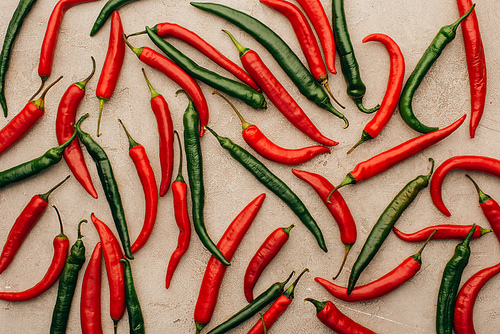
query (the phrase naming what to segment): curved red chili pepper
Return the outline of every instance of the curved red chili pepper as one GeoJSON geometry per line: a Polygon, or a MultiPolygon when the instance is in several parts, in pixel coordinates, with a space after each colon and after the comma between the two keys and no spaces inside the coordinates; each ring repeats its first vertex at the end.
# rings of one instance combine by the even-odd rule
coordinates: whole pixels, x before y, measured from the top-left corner
{"type": "MultiPolygon", "coordinates": [[[[76,114],[79,106],[85,95],[85,88],[87,83],[93,76],[95,69],[95,61],[92,56],[93,69],[90,75],[82,81],[70,85],[61,99],[59,105],[56,120],[56,134],[59,146],[70,139],[75,130],[71,124],[76,122],[76,114]]],[[[93,198],[97,199],[98,195],[94,187],[82,153],[80,145],[78,140],[73,140],[66,148],[64,152],[65,161],[75,177],[83,187],[93,198]]]]}
{"type": "Polygon", "coordinates": [[[250,304],[254,299],[253,294],[253,290],[259,278],[264,270],[276,256],[288,240],[290,231],[295,225],[293,224],[286,228],[278,228],[271,233],[260,246],[250,261],[247,267],[244,278],[244,293],[247,300],[250,304]]]}
{"type": "Polygon", "coordinates": [[[339,228],[340,236],[341,240],[345,247],[345,254],[342,263],[338,272],[333,279],[336,279],[342,270],[349,252],[357,238],[356,224],[347,204],[342,196],[338,191],[332,194],[333,198],[332,202],[327,204],[327,196],[335,187],[324,177],[318,174],[300,170],[292,169],[292,173],[312,186],[328,209],[336,221],[339,228]]]}
{"type": "MultiPolygon", "coordinates": [[[[425,241],[437,228],[437,232],[433,236],[432,240],[440,240],[459,239],[463,240],[467,236],[471,229],[473,225],[455,225],[447,224],[445,225],[436,225],[430,226],[413,233],[407,234],[402,232],[394,227],[393,231],[399,239],[408,242],[420,242],[425,241]]],[[[472,235],[472,239],[477,239],[493,230],[485,229],[477,225],[474,234],[472,235]]]]}
{"type": "Polygon", "coordinates": [[[101,221],[92,212],[91,218],[100,236],[107,274],[110,293],[110,315],[114,323],[114,327],[116,328],[118,322],[122,317],[125,310],[125,286],[123,265],[118,261],[124,257],[119,243],[107,225],[101,221]]]}
{"type": "Polygon", "coordinates": [[[495,159],[483,156],[456,156],[451,158],[450,158],[441,164],[435,171],[430,183],[430,192],[433,203],[443,214],[449,217],[451,214],[444,204],[441,191],[443,182],[447,174],[451,171],[457,169],[462,170],[483,172],[500,178],[500,160],[495,159]]]}
{"type": "Polygon", "coordinates": [[[80,315],[82,334],[98,334],[103,333],[101,321],[101,255],[102,249],[101,242],[98,242],[95,247],[90,260],[85,271],[82,283],[82,289],[80,307],[80,315]]]}
{"type": "Polygon", "coordinates": [[[208,107],[206,100],[201,89],[195,80],[185,72],[177,65],[157,52],[149,48],[149,47],[135,48],[127,41],[125,36],[123,37],[126,43],[142,62],[151,67],[163,73],[180,86],[189,96],[192,99],[200,118],[200,136],[203,136],[205,131],[205,127],[208,123],[209,116],[208,107]]]}
{"type": "Polygon", "coordinates": [[[47,208],[48,202],[48,198],[52,192],[65,182],[69,177],[66,178],[44,194],[35,195],[26,206],[16,220],[10,231],[0,255],[0,274],[9,266],[28,234],[38,221],[47,208]]]}
{"type": "Polygon", "coordinates": [[[484,269],[471,276],[465,283],[457,295],[454,311],[454,321],[453,326],[455,330],[456,334],[475,334],[473,322],[473,311],[476,299],[481,289],[489,280],[500,272],[500,264],[498,264],[484,269]]]}
{"type": "MultiPolygon", "coordinates": [[[[461,24],[465,48],[470,86],[471,100],[470,138],[474,138],[476,129],[482,116],[484,110],[487,82],[487,75],[484,50],[480,33],[476,12],[474,10],[461,24]]],[[[461,16],[465,14],[472,6],[472,0],[457,0],[458,9],[461,16]]]]}
{"type": "Polygon", "coordinates": [[[97,134],[98,138],[100,135],[99,131],[103,107],[105,102],[111,98],[116,86],[123,63],[125,51],[125,43],[122,36],[124,35],[122,23],[118,11],[114,11],[112,16],[109,43],[106,57],[96,90],[96,95],[100,102],[100,105],[97,128],[97,134]]]}
{"type": "MultiPolygon", "coordinates": [[[[194,318],[196,325],[197,333],[210,322],[217,302],[219,290],[227,267],[224,265],[212,255],[207,265],[196,304],[194,314],[194,318]]],[[[231,261],[234,254],[242,239],[259,211],[266,196],[264,193],[263,193],[250,202],[233,221],[228,227],[216,246],[228,261],[231,261]]]]}
{"type": "Polygon", "coordinates": [[[347,153],[348,154],[352,152],[357,146],[366,141],[377,137],[393,115],[398,103],[402,88],[405,70],[405,64],[403,55],[398,45],[389,36],[382,34],[371,34],[363,39],[363,43],[370,41],[377,41],[383,44],[389,53],[390,61],[390,70],[389,79],[384,97],[379,109],[376,114],[368,124],[364,128],[361,138],[347,153]]]}

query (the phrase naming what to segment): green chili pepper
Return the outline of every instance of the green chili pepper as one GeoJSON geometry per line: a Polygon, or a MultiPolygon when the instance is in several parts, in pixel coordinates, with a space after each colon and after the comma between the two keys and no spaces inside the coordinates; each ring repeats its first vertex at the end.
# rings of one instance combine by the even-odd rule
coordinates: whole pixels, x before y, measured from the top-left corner
{"type": "Polygon", "coordinates": [[[438,295],[436,322],[436,328],[437,334],[451,334],[453,327],[454,308],[457,294],[459,287],[463,271],[468,263],[471,251],[469,244],[476,228],[476,224],[473,224],[472,228],[465,239],[457,245],[453,256],[446,265],[444,270],[438,295]]]}
{"type": "Polygon", "coordinates": [[[429,127],[421,123],[416,117],[412,108],[412,100],[415,92],[418,88],[425,75],[426,75],[430,68],[440,55],[443,50],[455,37],[458,26],[472,11],[475,6],[474,3],[467,13],[466,13],[453,24],[442,27],[429,46],[426,50],[408,79],[402,91],[399,103],[399,111],[405,123],[413,129],[421,133],[427,133],[435,131],[439,129],[438,127],[429,127]]]}
{"type": "Polygon", "coordinates": [[[12,183],[21,181],[39,173],[51,166],[61,161],[65,149],[76,136],[76,131],[70,139],[61,145],[57,147],[49,149],[44,155],[4,171],[0,172],[0,189],[12,183]]]}
{"type": "Polygon", "coordinates": [[[3,108],[4,116],[7,117],[8,113],[7,105],[5,95],[5,82],[7,71],[9,66],[10,58],[13,46],[25,18],[37,0],[20,0],[18,5],[11,19],[5,35],[2,50],[0,54],[0,104],[3,108]]]}
{"type": "Polygon", "coordinates": [[[91,30],[90,35],[91,37],[95,35],[101,28],[105,24],[106,20],[110,17],[115,10],[117,10],[123,6],[135,1],[137,0],[109,0],[104,6],[98,16],[91,30]]]}
{"type": "Polygon", "coordinates": [[[313,234],[322,250],[327,252],[327,248],[321,231],[317,224],[303,203],[293,191],[280,179],[269,170],[265,165],[244,149],[233,142],[228,138],[219,136],[217,133],[208,127],[206,127],[217,139],[222,147],[228,151],[233,158],[237,161],[251,173],[253,174],[255,178],[273,192],[289,206],[290,208],[313,234]]]}
{"type": "Polygon", "coordinates": [[[87,133],[81,130],[80,125],[89,115],[88,113],[83,115],[74,126],[79,138],[96,164],[97,171],[109,206],[111,211],[114,222],[126,256],[129,260],[134,258],[132,255],[129,235],[123,207],[118,187],[114,175],[113,170],[107,155],[100,145],[87,133]]]}
{"type": "MultiPolygon", "coordinates": [[[[59,280],[58,292],[55,307],[54,307],[50,329],[51,334],[61,333],[62,334],[66,333],[66,330],[69,317],[70,309],[74,294],[78,278],[78,274],[85,261],[85,247],[81,239],[82,237],[80,228],[82,223],[86,223],[88,220],[82,220],[78,225],[78,238],[70,250],[70,254],[66,261],[65,265],[59,280]]],[[[61,218],[55,206],[53,206],[56,210],[59,219],[61,222],[61,218]]]]}
{"type": "Polygon", "coordinates": [[[404,211],[412,202],[421,190],[427,187],[434,168],[434,159],[428,158],[431,163],[431,170],[428,175],[420,175],[416,178],[408,183],[394,198],[381,215],[376,223],[373,227],[360,253],[353,266],[349,279],[347,294],[349,295],[354,287],[360,275],[376,254],[399,218],[404,211]]]}
{"type": "Polygon", "coordinates": [[[366,87],[362,81],[360,75],[359,68],[351,42],[346,20],[344,9],[343,0],[333,0],[332,5],[332,22],[335,44],[338,53],[340,58],[342,72],[347,86],[347,95],[352,98],[359,110],[365,113],[372,113],[376,111],[380,108],[380,104],[371,109],[367,109],[361,104],[366,91],[366,87]]]}
{"type": "MultiPolygon", "coordinates": [[[[186,94],[188,97],[189,103],[186,109],[183,117],[184,131],[184,143],[186,155],[189,185],[191,194],[193,223],[196,232],[205,247],[222,263],[227,266],[230,264],[208,235],[205,225],[203,212],[204,206],[204,199],[205,195],[204,191],[203,172],[202,156],[199,133],[199,116],[190,97],[186,94]]],[[[184,91],[180,89],[176,94],[184,91]]]]}
{"type": "Polygon", "coordinates": [[[198,8],[212,13],[225,19],[234,24],[249,34],[265,47],[277,61],[303,95],[320,107],[332,113],[336,116],[344,120],[345,124],[344,128],[347,128],[349,124],[347,118],[333,107],[328,95],[286,43],[273,31],[268,27],[258,20],[242,12],[220,4],[191,2],[192,5],[198,8]]]}
{"type": "Polygon", "coordinates": [[[131,267],[129,261],[126,259],[119,259],[124,265],[125,288],[126,302],[127,310],[129,319],[130,333],[133,334],[138,334],[145,333],[144,319],[138,297],[135,289],[134,284],[131,267]]]}
{"type": "Polygon", "coordinates": [[[213,329],[206,334],[218,334],[225,333],[231,329],[237,326],[250,318],[257,313],[267,305],[279,297],[284,291],[284,287],[294,274],[296,272],[292,272],[288,278],[283,282],[277,282],[273,284],[265,291],[257,297],[252,302],[232,316],[227,320],[213,329]]]}

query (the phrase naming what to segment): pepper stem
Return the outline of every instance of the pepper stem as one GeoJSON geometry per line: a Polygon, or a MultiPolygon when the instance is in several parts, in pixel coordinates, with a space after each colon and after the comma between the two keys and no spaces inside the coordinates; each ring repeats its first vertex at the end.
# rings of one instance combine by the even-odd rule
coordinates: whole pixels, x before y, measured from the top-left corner
{"type": "Polygon", "coordinates": [[[311,298],[307,298],[303,300],[305,301],[304,302],[308,301],[312,303],[316,308],[317,313],[321,312],[325,307],[327,303],[325,302],[320,302],[311,298]]]}
{"type": "Polygon", "coordinates": [[[48,202],[48,198],[53,191],[63,184],[66,180],[70,178],[70,176],[69,174],[66,178],[50,189],[50,190],[43,194],[39,194],[38,196],[46,202],[48,202]]]}
{"type": "Polygon", "coordinates": [[[356,98],[358,99],[354,99],[354,101],[359,110],[363,112],[364,113],[370,114],[377,111],[380,107],[380,104],[378,104],[374,107],[370,109],[366,109],[363,105],[362,102],[362,98],[356,98]]]}
{"type": "Polygon", "coordinates": [[[140,58],[140,57],[142,53],[142,49],[144,48],[136,48],[131,45],[128,40],[126,35],[124,33],[122,36],[127,46],[140,58]]]}
{"type": "Polygon", "coordinates": [[[133,33],[130,34],[125,36],[127,39],[132,36],[134,36],[141,35],[146,33],[146,30],[142,30],[144,31],[141,31],[133,33]]]}
{"type": "Polygon", "coordinates": [[[94,58],[92,55],[91,58],[93,66],[92,70],[89,76],[83,80],[79,82],[75,83],[80,89],[85,90],[85,87],[88,82],[93,76],[95,72],[96,67],[96,63],[94,58]]]}
{"type": "Polygon", "coordinates": [[[295,227],[295,224],[294,224],[290,225],[290,226],[286,228],[282,228],[284,232],[285,232],[288,237],[289,235],[289,234],[292,228],[295,227]]]}
{"type": "Polygon", "coordinates": [[[44,109],[44,100],[46,95],[49,90],[63,78],[63,76],[61,76],[57,79],[45,89],[40,98],[33,102],[33,103],[37,109],[42,110],[44,109]]]}
{"type": "Polygon", "coordinates": [[[118,119],[119,122],[122,126],[128,138],[129,144],[129,150],[139,145],[141,145],[135,141],[131,136],[127,129],[121,120],[122,119],[118,119]]]}
{"type": "Polygon", "coordinates": [[[204,127],[209,130],[216,138],[219,138],[219,135],[213,130],[209,127],[207,126],[204,127]]]}
{"type": "Polygon", "coordinates": [[[78,120],[76,124],[71,123],[75,128],[76,130],[80,132],[82,131],[80,127],[82,122],[87,118],[89,117],[89,113],[82,115],[79,120],[78,120]]]}
{"type": "Polygon", "coordinates": [[[182,164],[183,160],[182,147],[180,137],[177,131],[178,130],[174,130],[174,134],[175,134],[178,141],[179,146],[179,150],[180,154],[179,161],[178,175],[175,181],[173,182],[181,181],[179,182],[184,182],[184,179],[182,175],[182,164]]]}
{"type": "Polygon", "coordinates": [[[81,226],[83,223],[87,223],[87,220],[83,219],[85,220],[81,220],[78,225],[77,231],[78,235],[78,240],[80,240],[84,237],[83,236],[81,233],[81,226]]]}
{"type": "Polygon", "coordinates": [[[234,38],[234,37],[230,32],[223,29],[221,30],[226,33],[229,36],[236,47],[238,50],[240,58],[241,57],[248,51],[251,49],[245,48],[234,38]]]}
{"type": "Polygon", "coordinates": [[[52,206],[55,210],[57,214],[60,227],[61,232],[60,235],[64,235],[62,220],[60,215],[59,211],[55,205],[52,205],[52,206]]]}
{"type": "Polygon", "coordinates": [[[152,86],[146,75],[144,68],[142,68],[142,71],[146,82],[150,90],[151,94],[151,99],[153,99],[158,96],[160,96],[161,95],[157,93],[152,86]]]}
{"type": "Polygon", "coordinates": [[[213,91],[212,94],[218,95],[224,99],[232,108],[236,113],[240,120],[242,125],[242,129],[245,130],[253,124],[246,122],[242,116],[233,104],[224,96],[218,92],[217,91],[213,91]]]}
{"type": "Polygon", "coordinates": [[[423,251],[425,247],[432,238],[434,235],[438,230],[439,229],[435,229],[429,236],[425,242],[416,254],[413,255],[412,258],[420,263],[421,263],[421,257],[422,251],[423,251]]]}
{"type": "Polygon", "coordinates": [[[307,272],[309,272],[309,268],[305,268],[292,284],[282,295],[289,299],[293,299],[294,297],[294,290],[298,282],[303,275],[307,272]]]}
{"type": "Polygon", "coordinates": [[[426,180],[429,180],[434,170],[435,161],[431,158],[430,158],[427,160],[431,162],[431,169],[428,175],[425,176],[426,180]]]}
{"type": "Polygon", "coordinates": [[[102,113],[104,104],[108,99],[101,97],[99,97],[100,105],[99,113],[98,115],[97,132],[97,137],[99,137],[101,135],[100,130],[100,126],[102,113]]]}
{"type": "Polygon", "coordinates": [[[453,31],[454,32],[455,32],[460,24],[464,19],[468,17],[468,16],[472,11],[475,7],[476,4],[474,3],[468,11],[455,22],[449,26],[453,31]]]}
{"type": "Polygon", "coordinates": [[[260,316],[263,328],[263,333],[266,334],[267,334],[267,329],[265,321],[263,316],[262,313],[259,313],[259,317],[260,316]]]}
{"type": "Polygon", "coordinates": [[[45,84],[49,77],[50,76],[40,76],[42,82],[39,88],[33,95],[29,100],[30,101],[34,99],[36,95],[38,95],[42,90],[45,84]]]}
{"type": "Polygon", "coordinates": [[[341,104],[340,103],[335,97],[331,91],[328,82],[326,78],[325,79],[322,83],[332,99],[336,102],[335,103],[343,109],[345,109],[345,107],[341,104]]]}
{"type": "Polygon", "coordinates": [[[475,187],[477,191],[479,198],[479,200],[480,204],[484,204],[487,201],[491,199],[491,197],[483,192],[482,191],[477,184],[470,176],[466,174],[465,176],[471,180],[475,187]]]}
{"type": "Polygon", "coordinates": [[[342,187],[346,185],[356,183],[356,179],[349,173],[346,177],[342,182],[342,183],[333,189],[329,194],[326,199],[327,204],[331,204],[330,198],[333,194],[336,191],[342,187]]]}
{"type": "Polygon", "coordinates": [[[350,250],[351,249],[353,244],[349,244],[345,243],[345,254],[338,272],[337,273],[332,279],[333,280],[335,280],[340,274],[346,261],[346,259],[350,250]]]}

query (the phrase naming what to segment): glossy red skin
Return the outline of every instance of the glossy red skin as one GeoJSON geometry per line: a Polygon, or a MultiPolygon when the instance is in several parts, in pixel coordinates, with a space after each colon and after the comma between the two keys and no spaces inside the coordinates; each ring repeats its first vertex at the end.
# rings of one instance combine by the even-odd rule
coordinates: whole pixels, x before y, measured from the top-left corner
{"type": "Polygon", "coordinates": [[[405,70],[405,64],[403,55],[398,45],[389,36],[382,34],[371,34],[363,39],[363,43],[371,41],[377,41],[383,44],[386,48],[389,54],[390,60],[390,70],[389,79],[384,97],[379,109],[376,114],[369,123],[365,126],[364,131],[369,134],[371,138],[377,137],[393,115],[398,103],[402,88],[405,70]]]}
{"type": "Polygon", "coordinates": [[[194,47],[220,66],[230,72],[243,82],[258,91],[260,91],[260,89],[251,77],[237,65],[208,43],[195,33],[179,25],[171,23],[160,23],[156,25],[158,30],[157,34],[163,38],[170,37],[174,37],[183,41],[194,47]]]}
{"type": "MultiPolygon", "coordinates": [[[[75,130],[71,123],[76,123],[76,114],[79,106],[85,95],[85,91],[81,89],[78,85],[72,84],[65,92],[59,104],[56,121],[56,134],[59,145],[60,145],[67,141],[73,134],[75,130]]],[[[94,198],[99,198],[93,185],[91,177],[85,162],[83,154],[78,140],[73,140],[66,148],[64,152],[64,157],[66,162],[72,173],[85,190],[94,198]]]]}
{"type": "Polygon", "coordinates": [[[172,254],[168,265],[166,277],[166,287],[168,290],[173,275],[179,263],[181,258],[185,253],[189,246],[191,234],[191,228],[187,206],[187,186],[185,182],[177,181],[172,184],[172,187],[175,219],[179,229],[179,235],[177,247],[172,254]]]}
{"type": "Polygon", "coordinates": [[[129,154],[134,164],[142,185],[145,197],[145,217],[142,229],[135,242],[132,244],[131,249],[132,254],[136,252],[144,246],[151,234],[156,221],[158,208],[158,191],[155,178],[154,173],[146,152],[142,145],[137,145],[129,150],[129,154]]]}
{"type": "Polygon", "coordinates": [[[194,79],[187,74],[177,65],[157,52],[147,47],[143,47],[139,59],[147,65],[163,73],[180,86],[189,96],[192,100],[200,117],[200,136],[204,135],[206,125],[208,124],[209,115],[207,102],[199,86],[194,79]]]}
{"type": "Polygon", "coordinates": [[[96,96],[100,99],[109,100],[111,97],[115,89],[123,63],[125,51],[125,42],[123,38],[123,26],[119,15],[117,11],[114,11],[112,16],[109,43],[107,53],[96,90],[96,96]]]}
{"type": "Polygon", "coordinates": [[[317,193],[332,215],[337,223],[339,228],[341,240],[344,245],[350,245],[354,244],[357,238],[357,233],[356,224],[347,204],[339,191],[334,192],[330,198],[331,203],[327,203],[327,198],[329,194],[335,187],[325,178],[319,174],[298,170],[292,169],[293,174],[310,184],[317,193]]]}
{"type": "Polygon", "coordinates": [[[492,229],[500,243],[500,208],[499,204],[493,199],[491,198],[485,202],[480,204],[480,206],[492,229]]]}
{"type": "Polygon", "coordinates": [[[174,149],[174,132],[172,118],[167,102],[162,95],[159,95],[152,99],[151,100],[151,107],[155,116],[158,128],[159,142],[159,156],[162,176],[160,186],[160,196],[164,196],[169,189],[173,171],[174,149]]]}
{"type": "MultiPolygon", "coordinates": [[[[473,225],[452,225],[448,224],[446,225],[436,225],[427,227],[419,231],[409,234],[404,233],[397,229],[398,228],[393,228],[393,231],[399,239],[408,242],[422,242],[426,241],[429,236],[435,231],[437,231],[430,240],[440,240],[459,239],[463,240],[467,235],[471,229],[473,225]]],[[[481,227],[477,225],[474,234],[472,235],[472,239],[476,239],[481,237],[481,227]]]]}
{"type": "Polygon", "coordinates": [[[322,278],[316,277],[315,281],[319,283],[331,294],[335,297],[344,301],[351,302],[362,302],[376,299],[386,295],[395,290],[409,280],[418,272],[421,267],[421,263],[420,263],[410,256],[394,269],[380,278],[372,282],[362,286],[356,286],[348,296],[347,293],[347,288],[336,285],[322,278]]]}
{"type": "Polygon", "coordinates": [[[312,139],[323,145],[330,146],[336,146],[338,143],[322,135],[316,127],[296,102],[279,82],[269,69],[263,62],[256,52],[247,49],[244,54],[240,57],[244,68],[262,89],[271,101],[282,114],[298,129],[312,139]]]}
{"type": "Polygon", "coordinates": [[[101,319],[101,255],[102,249],[101,242],[98,242],[95,247],[90,260],[87,266],[82,283],[82,288],[80,308],[80,315],[82,334],[103,334],[101,319]]]}
{"type": "Polygon", "coordinates": [[[366,180],[383,172],[389,169],[395,165],[420,152],[445,138],[457,129],[464,121],[467,115],[465,115],[450,125],[442,129],[413,138],[401,144],[360,163],[348,174],[355,178],[356,183],[366,180]]]}
{"type": "MultiPolygon", "coordinates": [[[[286,310],[293,300],[293,298],[288,298],[283,295],[281,295],[263,315],[264,321],[266,325],[268,331],[272,326],[278,319],[286,310]]],[[[248,334],[264,334],[264,331],[261,319],[259,319],[255,325],[251,328],[248,334]]]]}
{"type": "Polygon", "coordinates": [[[65,235],[59,235],[54,238],[53,244],[54,250],[54,255],[51,263],[44,277],[33,287],[24,291],[16,292],[0,292],[0,300],[3,300],[11,302],[19,302],[31,300],[41,295],[53,285],[58,279],[61,274],[65,264],[69,248],[69,241],[65,235]]]}
{"type": "Polygon", "coordinates": [[[51,74],[55,50],[58,38],[60,28],[64,15],[69,8],[81,3],[91,2],[97,0],[60,0],[54,8],[49,19],[44,39],[42,44],[40,56],[40,60],[38,70],[39,77],[45,78],[49,77],[51,74]]]}
{"type": "Polygon", "coordinates": [[[442,184],[447,174],[451,171],[456,169],[481,172],[500,177],[500,160],[482,156],[455,156],[442,163],[435,171],[431,179],[430,186],[430,192],[433,203],[443,214],[449,217],[451,214],[444,204],[442,197],[442,184]]]}
{"type": "Polygon", "coordinates": [[[468,279],[459,292],[456,299],[454,314],[454,327],[456,334],[475,334],[473,322],[473,311],[476,299],[481,289],[489,280],[500,272],[500,263],[491,267],[486,268],[478,272],[468,279]]]}
{"type": "Polygon", "coordinates": [[[119,321],[123,315],[125,308],[125,292],[124,269],[119,260],[124,257],[118,241],[106,224],[101,221],[92,213],[91,216],[92,221],[98,232],[102,243],[102,252],[104,257],[110,292],[110,315],[115,323],[119,321]]]}
{"type": "Polygon", "coordinates": [[[367,328],[357,323],[342,313],[332,302],[328,301],[325,307],[317,315],[318,319],[329,328],[339,334],[374,334],[376,333],[367,328]]]}
{"type": "Polygon", "coordinates": [[[305,56],[311,72],[316,80],[320,83],[328,79],[325,65],[323,61],[320,49],[315,36],[305,16],[298,7],[288,2],[281,0],[260,0],[260,2],[274,9],[286,17],[290,22],[303,52],[305,56]]]}
{"type": "Polygon", "coordinates": [[[253,294],[253,290],[259,278],[264,270],[279,252],[288,240],[289,236],[284,231],[281,227],[275,230],[269,235],[256,252],[250,261],[247,267],[244,278],[244,293],[247,300],[250,304],[254,299],[253,294]]]}
{"type": "MultiPolygon", "coordinates": [[[[205,326],[210,322],[217,302],[220,286],[226,270],[228,267],[224,265],[213,256],[211,256],[208,262],[202,282],[194,313],[194,319],[196,323],[205,326]]],[[[242,239],[259,211],[266,196],[264,193],[257,197],[244,208],[228,227],[218,243],[217,247],[228,261],[231,261],[234,254],[242,239]]]]}
{"type": "MultiPolygon", "coordinates": [[[[476,129],[482,116],[484,108],[487,84],[487,77],[485,56],[477,18],[476,12],[474,9],[466,19],[462,21],[461,26],[464,41],[470,85],[471,101],[470,137],[474,138],[476,129]]],[[[457,0],[458,9],[460,15],[464,15],[472,5],[472,0],[457,0]]]]}
{"type": "Polygon", "coordinates": [[[310,160],[319,154],[330,153],[330,148],[323,146],[313,146],[297,149],[286,149],[275,144],[264,135],[257,126],[251,125],[242,132],[242,135],[246,143],[262,156],[272,161],[286,165],[295,165],[304,163],[310,160]]]}
{"type": "Polygon", "coordinates": [[[45,211],[48,203],[38,195],[35,195],[25,207],[14,223],[10,231],[0,256],[0,274],[9,266],[26,237],[45,211]]]}

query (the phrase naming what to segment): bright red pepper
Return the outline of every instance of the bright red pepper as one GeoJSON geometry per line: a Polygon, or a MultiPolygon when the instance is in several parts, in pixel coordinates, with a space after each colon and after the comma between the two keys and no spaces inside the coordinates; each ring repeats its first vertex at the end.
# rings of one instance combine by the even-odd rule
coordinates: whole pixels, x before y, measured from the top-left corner
{"type": "Polygon", "coordinates": [[[82,334],[103,334],[101,319],[101,258],[102,246],[101,242],[98,242],[95,247],[90,260],[85,271],[82,283],[82,289],[80,307],[80,315],[82,334]]]}
{"type": "Polygon", "coordinates": [[[483,156],[455,156],[448,159],[441,164],[435,171],[430,184],[430,192],[433,203],[443,214],[449,217],[451,214],[444,204],[442,196],[442,184],[447,174],[451,171],[457,169],[461,170],[481,172],[500,177],[500,160],[495,159],[483,156]]]}
{"type": "MultiPolygon", "coordinates": [[[[196,304],[194,314],[194,319],[196,324],[197,334],[210,322],[217,302],[219,291],[227,266],[224,265],[212,255],[207,265],[196,304]]],[[[264,193],[257,197],[245,207],[229,226],[219,241],[217,247],[228,261],[231,261],[234,254],[242,239],[259,211],[266,196],[264,193]]]]}
{"type": "MultiPolygon", "coordinates": [[[[465,239],[472,227],[472,225],[457,225],[448,224],[444,225],[436,225],[430,226],[416,232],[408,234],[402,232],[394,227],[393,231],[399,239],[408,242],[421,242],[426,240],[433,232],[437,230],[432,239],[433,240],[465,239]]],[[[471,239],[477,239],[493,230],[485,229],[477,225],[476,230],[473,235],[471,239]]]]}

